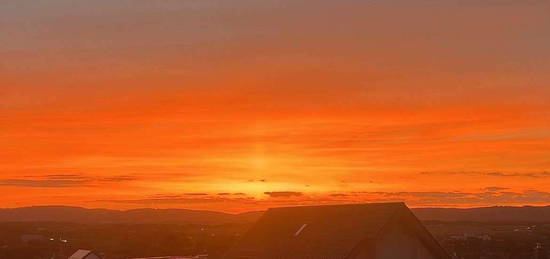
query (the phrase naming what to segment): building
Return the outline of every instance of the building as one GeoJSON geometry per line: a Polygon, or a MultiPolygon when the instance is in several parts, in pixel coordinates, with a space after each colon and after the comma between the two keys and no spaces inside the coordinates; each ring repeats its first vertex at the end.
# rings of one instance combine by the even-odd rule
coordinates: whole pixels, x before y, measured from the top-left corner
{"type": "Polygon", "coordinates": [[[72,255],[67,259],[101,259],[100,257],[91,251],[87,250],[82,250],[82,249],[77,251],[72,255]]]}
{"type": "Polygon", "coordinates": [[[224,259],[354,259],[358,258],[373,259],[450,259],[447,253],[406,206],[404,203],[377,203],[375,204],[365,204],[322,206],[294,207],[269,209],[259,220],[226,255],[224,259]]]}
{"type": "Polygon", "coordinates": [[[548,259],[548,253],[541,243],[537,243],[535,249],[533,259],[548,259]]]}

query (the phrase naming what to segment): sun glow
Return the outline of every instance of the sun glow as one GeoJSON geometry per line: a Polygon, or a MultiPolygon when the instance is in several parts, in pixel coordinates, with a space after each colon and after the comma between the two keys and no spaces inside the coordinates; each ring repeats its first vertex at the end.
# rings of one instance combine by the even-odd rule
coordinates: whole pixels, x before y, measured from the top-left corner
{"type": "Polygon", "coordinates": [[[119,208],[158,206],[227,210],[253,209],[310,199],[308,203],[362,201],[406,200],[417,206],[456,206],[548,203],[550,199],[550,67],[548,1],[465,1],[457,6],[456,1],[414,1],[402,7],[400,1],[296,1],[169,1],[98,1],[0,1],[0,193],[6,206],[53,204],[119,208]]]}

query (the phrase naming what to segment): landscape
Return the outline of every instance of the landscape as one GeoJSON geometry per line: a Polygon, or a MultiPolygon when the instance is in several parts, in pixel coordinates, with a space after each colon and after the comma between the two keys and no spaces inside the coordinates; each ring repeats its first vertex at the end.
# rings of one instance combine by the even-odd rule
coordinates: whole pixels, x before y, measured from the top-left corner
{"type": "Polygon", "coordinates": [[[0,259],[549,259],[550,251],[550,0],[0,0],[0,259]]]}
{"type": "MultiPolygon", "coordinates": [[[[98,209],[87,209],[76,207],[50,207],[34,207],[0,210],[0,226],[2,230],[0,238],[0,258],[66,258],[80,247],[84,247],[97,251],[102,251],[103,258],[121,259],[160,255],[187,255],[208,254],[210,258],[222,258],[225,253],[251,226],[262,215],[262,211],[235,214],[177,209],[141,209],[125,211],[98,209]]],[[[469,209],[456,209],[434,208],[413,209],[413,211],[448,251],[452,253],[458,258],[533,258],[550,244],[550,207],[492,207],[469,209]]]]}

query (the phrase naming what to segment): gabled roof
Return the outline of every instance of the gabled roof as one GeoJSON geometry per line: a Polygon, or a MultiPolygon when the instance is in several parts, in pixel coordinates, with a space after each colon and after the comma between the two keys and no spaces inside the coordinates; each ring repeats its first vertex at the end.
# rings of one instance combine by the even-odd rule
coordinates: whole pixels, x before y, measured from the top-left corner
{"type": "Polygon", "coordinates": [[[367,240],[374,240],[381,234],[386,226],[398,218],[406,218],[405,222],[419,237],[432,253],[440,258],[447,258],[445,252],[410,211],[403,203],[374,203],[365,204],[293,207],[269,209],[230,252],[226,255],[226,259],[241,258],[267,258],[334,259],[353,258],[359,246],[367,240]]]}
{"type": "Polygon", "coordinates": [[[69,259],[84,259],[91,254],[92,254],[92,251],[86,250],[81,250],[83,249],[76,251],[74,254],[69,257],[69,259]]]}

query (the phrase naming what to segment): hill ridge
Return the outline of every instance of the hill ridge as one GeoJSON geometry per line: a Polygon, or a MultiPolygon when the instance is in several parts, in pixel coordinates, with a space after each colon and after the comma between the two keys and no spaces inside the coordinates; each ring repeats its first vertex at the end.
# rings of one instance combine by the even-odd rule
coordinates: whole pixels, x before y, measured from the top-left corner
{"type": "MultiPolygon", "coordinates": [[[[180,209],[176,208],[168,209],[142,208],[122,210],[99,208],[87,208],[75,206],[55,205],[41,205],[16,208],[0,208],[0,222],[50,221],[55,222],[94,223],[167,223],[190,224],[225,224],[248,223],[254,222],[262,215],[263,211],[253,211],[234,214],[224,212],[204,210],[180,209]]],[[[466,208],[439,208],[435,207],[425,208],[413,208],[412,210],[419,219],[426,221],[460,221],[483,222],[550,222],[550,206],[492,206],[490,207],[466,208]]]]}

